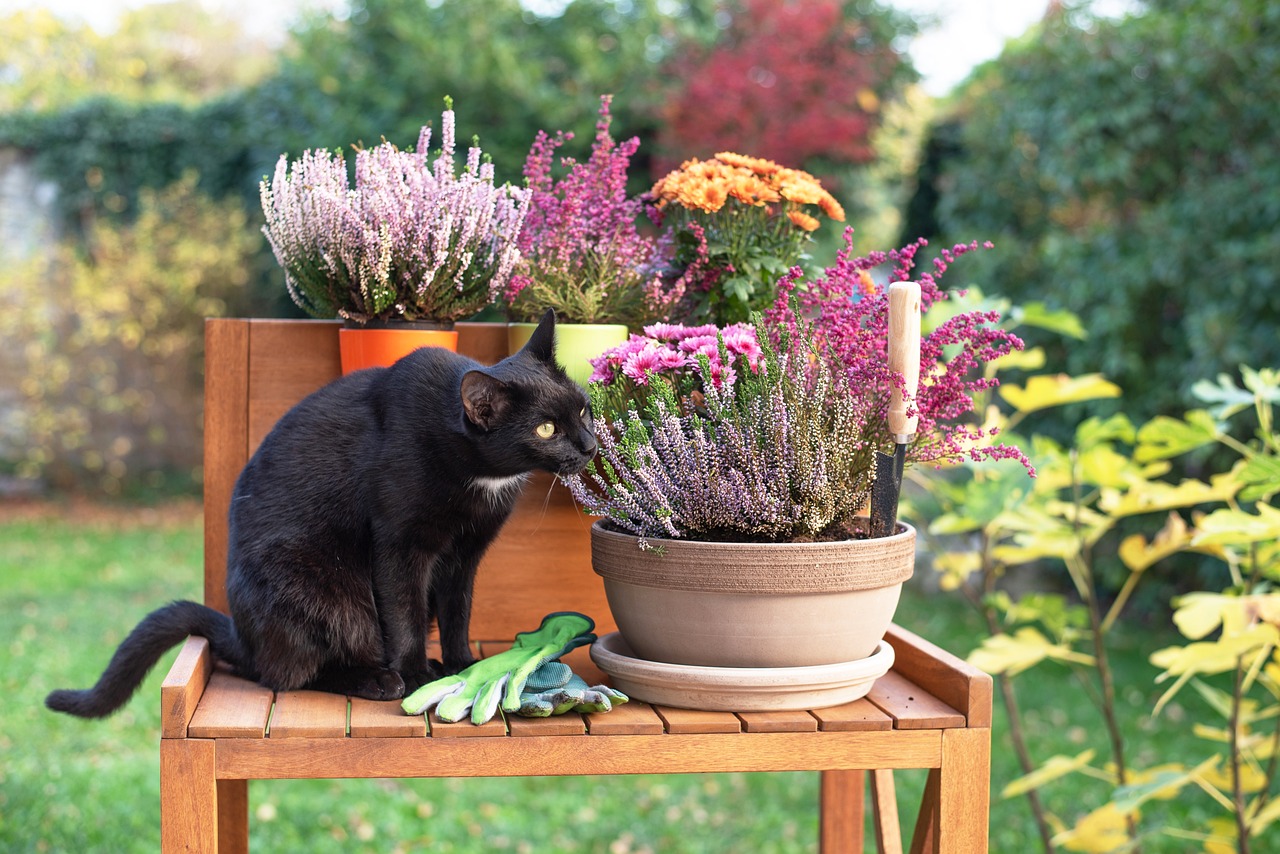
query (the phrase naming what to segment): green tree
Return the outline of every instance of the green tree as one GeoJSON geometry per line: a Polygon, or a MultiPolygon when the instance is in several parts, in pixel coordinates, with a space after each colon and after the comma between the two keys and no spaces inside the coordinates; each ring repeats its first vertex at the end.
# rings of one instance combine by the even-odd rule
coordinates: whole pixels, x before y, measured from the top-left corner
{"type": "Polygon", "coordinates": [[[485,4],[483,16],[466,0],[357,0],[342,20],[330,13],[314,16],[297,30],[283,73],[259,90],[262,110],[286,118],[273,135],[273,143],[296,154],[304,148],[346,146],[358,141],[373,143],[384,137],[399,145],[414,145],[420,126],[438,111],[443,95],[455,98],[461,135],[479,134],[484,149],[492,154],[499,177],[516,181],[537,129],[573,129],[589,140],[599,95],[614,94],[620,138],[649,128],[662,94],[658,63],[691,33],[714,31],[713,0],[666,3],[655,0],[574,0],[557,16],[539,17],[514,0],[498,0],[485,4]]]}
{"type": "Polygon", "coordinates": [[[108,96],[128,101],[169,101],[193,103],[255,83],[274,68],[273,53],[263,40],[250,37],[236,19],[211,11],[193,0],[171,0],[124,11],[115,31],[103,36],[84,24],[68,22],[43,9],[21,10],[0,18],[0,113],[16,110],[45,111],[64,107],[91,97],[108,96]]]}
{"type": "MultiPolygon", "coordinates": [[[[1280,132],[1280,6],[1268,0],[1148,0],[1137,14],[1117,20],[1093,18],[1076,5],[1060,4],[1042,25],[972,77],[958,97],[948,126],[940,128],[937,149],[949,151],[919,192],[938,194],[935,212],[944,238],[980,234],[994,240],[998,249],[984,258],[986,277],[1015,300],[1041,299],[1078,313],[1092,334],[1088,349],[1047,342],[1051,366],[1073,373],[1103,371],[1127,390],[1125,405],[1135,418],[1177,410],[1195,378],[1247,363],[1279,361],[1280,274],[1280,161],[1274,156],[1280,132]]],[[[908,229],[923,221],[918,210],[908,229]]]]}

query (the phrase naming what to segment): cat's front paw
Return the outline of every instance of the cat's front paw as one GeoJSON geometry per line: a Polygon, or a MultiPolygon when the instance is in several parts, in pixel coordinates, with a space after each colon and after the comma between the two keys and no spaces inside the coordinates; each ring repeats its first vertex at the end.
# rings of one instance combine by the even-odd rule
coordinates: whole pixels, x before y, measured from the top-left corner
{"type": "Polygon", "coordinates": [[[446,674],[440,662],[436,660],[428,660],[426,669],[405,670],[401,673],[405,686],[405,694],[409,695],[422,686],[441,678],[446,674]]]}
{"type": "Polygon", "coordinates": [[[400,673],[390,670],[380,670],[372,673],[367,677],[361,680],[353,692],[356,696],[373,700],[398,700],[403,698],[408,692],[406,688],[406,682],[400,673]]]}

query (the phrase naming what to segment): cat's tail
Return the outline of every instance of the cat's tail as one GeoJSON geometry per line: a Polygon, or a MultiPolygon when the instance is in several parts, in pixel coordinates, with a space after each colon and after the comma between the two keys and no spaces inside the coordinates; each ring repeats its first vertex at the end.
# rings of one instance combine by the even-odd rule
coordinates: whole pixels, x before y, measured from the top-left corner
{"type": "Polygon", "coordinates": [[[106,669],[92,688],[83,690],[53,690],[45,700],[46,706],[53,710],[87,718],[105,717],[124,705],[141,684],[147,674],[165,652],[192,634],[206,637],[216,655],[238,666],[243,665],[244,652],[229,617],[207,606],[189,601],[176,601],[151,613],[140,622],[117,649],[106,669]]]}

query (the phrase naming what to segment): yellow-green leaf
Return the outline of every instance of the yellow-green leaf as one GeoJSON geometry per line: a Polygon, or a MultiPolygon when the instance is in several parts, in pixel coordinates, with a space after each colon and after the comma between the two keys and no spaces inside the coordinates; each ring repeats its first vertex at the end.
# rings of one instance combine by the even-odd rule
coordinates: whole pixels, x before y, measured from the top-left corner
{"type": "Polygon", "coordinates": [[[942,574],[939,583],[941,588],[950,591],[957,589],[967,580],[969,576],[981,569],[982,563],[980,554],[974,551],[952,551],[941,553],[935,556],[933,562],[934,570],[942,574]]]}
{"type": "Polygon", "coordinates": [[[1123,812],[1136,809],[1149,800],[1173,800],[1184,786],[1194,783],[1194,778],[1212,770],[1221,760],[1216,754],[1194,768],[1188,768],[1180,764],[1172,763],[1138,771],[1129,771],[1127,784],[1117,789],[1113,797],[1113,803],[1123,812]]]}
{"type": "Polygon", "coordinates": [[[1075,652],[1067,645],[1053,642],[1033,627],[1022,627],[1012,634],[1001,634],[986,638],[981,646],[968,656],[969,663],[989,673],[995,674],[1004,673],[1011,676],[1016,675],[1048,658],[1064,662],[1070,662],[1093,666],[1094,657],[1075,652]]]}
{"type": "Polygon", "coordinates": [[[1197,526],[1197,533],[1192,542],[1197,546],[1214,544],[1232,546],[1238,546],[1280,539],[1280,510],[1266,504],[1256,504],[1257,515],[1240,510],[1226,508],[1214,511],[1200,520],[1197,526]]]}
{"type": "Polygon", "coordinates": [[[1206,636],[1222,624],[1225,610],[1238,604],[1240,600],[1236,597],[1202,591],[1188,594],[1174,600],[1175,609],[1173,621],[1183,635],[1193,640],[1197,640],[1206,636]]]}
{"type": "Polygon", "coordinates": [[[1056,755],[1048,759],[1037,769],[1009,783],[1002,791],[1002,797],[1006,798],[1017,797],[1086,766],[1091,762],[1096,752],[1090,748],[1074,757],[1056,755]]]}
{"type": "Polygon", "coordinates": [[[1120,544],[1118,550],[1119,556],[1128,569],[1134,572],[1142,572],[1154,564],[1188,547],[1192,539],[1192,532],[1178,513],[1170,512],[1165,524],[1149,542],[1140,534],[1134,534],[1124,539],[1120,544]]]}
{"type": "Polygon", "coordinates": [[[1216,441],[1219,434],[1218,426],[1212,415],[1204,410],[1194,410],[1185,414],[1185,419],[1177,419],[1166,416],[1158,416],[1139,428],[1134,456],[1139,463],[1172,458],[1216,441]]]}
{"type": "Polygon", "coordinates": [[[1023,414],[1070,403],[1096,399],[1120,397],[1121,389],[1099,374],[1088,374],[1077,377],[1059,374],[1055,375],[1038,375],[1029,378],[1025,386],[1002,385],[999,390],[1001,397],[1017,411],[1023,414]]]}
{"type": "Polygon", "coordinates": [[[1250,836],[1261,836],[1280,816],[1280,798],[1272,798],[1258,812],[1250,824],[1250,836]]]}
{"type": "Polygon", "coordinates": [[[1081,818],[1073,827],[1062,833],[1057,834],[1052,841],[1055,845],[1062,846],[1065,850],[1093,854],[1107,854],[1129,843],[1127,820],[1135,811],[1126,812],[1119,810],[1114,803],[1107,803],[1081,818]]]}
{"type": "Polygon", "coordinates": [[[1044,367],[1046,360],[1045,351],[1040,346],[1020,351],[1013,351],[993,361],[988,363],[988,367],[1000,371],[1019,369],[1024,370],[1038,370],[1044,367]]]}
{"type": "Polygon", "coordinates": [[[1182,646],[1167,647],[1157,651],[1150,656],[1151,663],[1164,669],[1156,681],[1162,681],[1169,676],[1180,676],[1186,674],[1213,674],[1225,672],[1234,668],[1239,658],[1268,645],[1274,646],[1280,638],[1280,634],[1275,626],[1268,623],[1260,623],[1239,632],[1227,634],[1212,642],[1195,642],[1182,646]]]}
{"type": "Polygon", "coordinates": [[[1161,481],[1133,481],[1128,490],[1102,489],[1097,506],[1103,511],[1113,516],[1120,517],[1188,507],[1206,503],[1223,502],[1234,496],[1241,486],[1229,473],[1212,477],[1210,483],[1188,479],[1175,486],[1161,481]]]}

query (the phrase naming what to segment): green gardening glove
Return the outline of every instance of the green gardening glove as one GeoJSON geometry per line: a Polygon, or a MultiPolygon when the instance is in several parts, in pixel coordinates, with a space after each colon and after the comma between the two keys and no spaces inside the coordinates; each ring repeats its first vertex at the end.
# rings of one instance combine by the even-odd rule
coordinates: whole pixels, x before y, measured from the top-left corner
{"type": "Polygon", "coordinates": [[[544,717],[563,714],[569,711],[584,712],[609,712],[613,706],[628,702],[628,697],[622,693],[603,685],[591,687],[565,664],[558,661],[548,661],[542,665],[530,676],[521,695],[521,705],[516,714],[526,717],[544,717]]]}
{"type": "Polygon", "coordinates": [[[457,674],[428,683],[403,700],[402,707],[408,715],[422,714],[435,705],[437,715],[444,721],[456,723],[470,712],[472,722],[478,725],[492,719],[500,704],[504,711],[514,711],[521,706],[520,695],[530,676],[539,666],[595,639],[593,620],[576,612],[557,612],[544,618],[538,631],[519,633],[512,648],[479,661],[457,674]]]}

